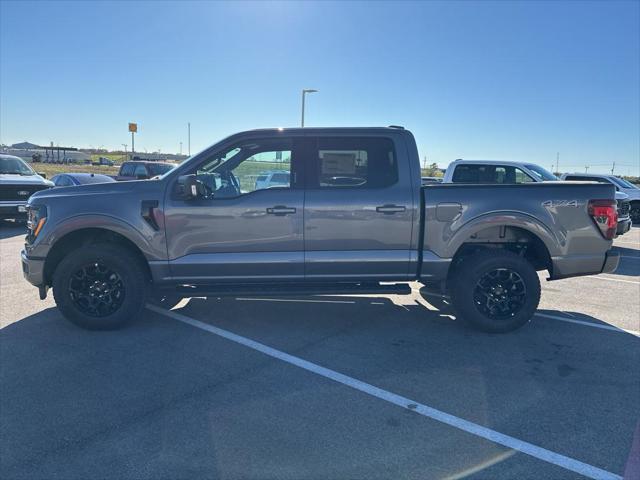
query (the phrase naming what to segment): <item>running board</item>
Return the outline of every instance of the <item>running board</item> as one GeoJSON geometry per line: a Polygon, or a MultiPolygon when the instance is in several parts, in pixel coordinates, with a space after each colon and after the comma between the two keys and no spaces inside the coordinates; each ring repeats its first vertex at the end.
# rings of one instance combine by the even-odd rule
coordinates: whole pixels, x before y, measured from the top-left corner
{"type": "Polygon", "coordinates": [[[333,294],[337,295],[354,294],[388,294],[407,295],[411,293],[411,288],[407,283],[390,284],[368,283],[353,284],[349,283],[342,283],[323,284],[319,283],[305,284],[251,284],[185,285],[177,287],[176,293],[191,297],[203,296],[207,297],[216,296],[235,296],[240,295],[263,296],[304,296],[333,294]]]}

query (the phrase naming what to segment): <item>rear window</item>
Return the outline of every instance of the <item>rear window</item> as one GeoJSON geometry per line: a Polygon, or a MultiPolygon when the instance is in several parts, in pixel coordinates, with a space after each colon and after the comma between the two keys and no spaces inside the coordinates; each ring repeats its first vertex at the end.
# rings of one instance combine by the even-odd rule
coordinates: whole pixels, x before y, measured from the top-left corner
{"type": "Polygon", "coordinates": [[[398,166],[393,141],[387,138],[339,138],[319,138],[318,143],[316,173],[316,181],[318,186],[322,188],[342,188],[346,187],[367,188],[380,188],[390,186],[398,182],[398,166]]]}
{"type": "Polygon", "coordinates": [[[130,164],[124,163],[126,164],[123,164],[120,171],[120,175],[123,176],[133,176],[134,174],[134,164],[130,164]]]}
{"type": "Polygon", "coordinates": [[[161,175],[173,169],[173,165],[163,164],[147,164],[147,167],[151,175],[152,176],[161,175]]]}

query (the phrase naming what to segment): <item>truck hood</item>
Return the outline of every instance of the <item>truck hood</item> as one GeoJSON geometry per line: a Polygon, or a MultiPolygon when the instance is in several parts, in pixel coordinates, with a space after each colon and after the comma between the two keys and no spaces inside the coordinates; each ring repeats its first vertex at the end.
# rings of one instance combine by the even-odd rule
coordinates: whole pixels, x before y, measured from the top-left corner
{"type": "Polygon", "coordinates": [[[622,201],[627,200],[629,199],[629,195],[626,194],[626,193],[618,191],[615,192],[615,197],[616,201],[622,201]]]}
{"type": "Polygon", "coordinates": [[[625,188],[624,193],[628,195],[630,201],[631,200],[639,200],[640,198],[640,189],[626,189],[625,188]]]}
{"type": "Polygon", "coordinates": [[[116,182],[91,184],[67,187],[60,187],[39,191],[30,197],[30,201],[34,200],[38,201],[63,197],[74,197],[104,195],[120,195],[133,192],[143,194],[148,191],[162,188],[161,183],[156,181],[146,180],[138,181],[116,182]]]}
{"type": "Polygon", "coordinates": [[[8,174],[0,174],[0,185],[42,185],[53,186],[53,183],[45,179],[39,175],[30,175],[8,174]]]}

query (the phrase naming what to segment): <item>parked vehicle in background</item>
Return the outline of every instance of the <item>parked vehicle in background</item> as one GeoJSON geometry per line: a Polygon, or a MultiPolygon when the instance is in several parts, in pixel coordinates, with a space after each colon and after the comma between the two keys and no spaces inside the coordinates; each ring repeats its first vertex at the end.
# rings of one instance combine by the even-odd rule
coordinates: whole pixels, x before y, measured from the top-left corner
{"type": "MultiPolygon", "coordinates": [[[[536,182],[560,181],[557,176],[538,165],[524,162],[483,160],[463,160],[459,159],[451,163],[447,169],[444,178],[445,183],[488,184],[516,184],[536,182]]],[[[622,192],[616,191],[618,221],[616,235],[621,235],[627,232],[631,225],[629,196],[622,192]]],[[[589,179],[581,179],[585,181],[589,179]]]]}
{"type": "Polygon", "coordinates": [[[27,215],[26,210],[27,201],[32,194],[38,191],[52,187],[53,183],[47,180],[41,175],[38,174],[25,162],[21,158],[9,155],[0,154],[0,219],[26,219],[27,215]]]}
{"type": "Polygon", "coordinates": [[[617,191],[623,192],[629,196],[630,206],[630,216],[631,220],[634,225],[640,225],[640,188],[637,186],[623,179],[613,175],[588,173],[571,173],[562,175],[562,179],[568,181],[593,181],[609,183],[614,185],[617,191]]]}
{"type": "Polygon", "coordinates": [[[550,280],[615,271],[620,253],[610,250],[617,223],[613,185],[559,182],[500,185],[433,184],[421,187],[419,156],[413,134],[399,127],[388,128],[325,128],[265,129],[235,134],[196,155],[155,181],[88,185],[35,194],[29,201],[29,231],[22,257],[25,278],[38,288],[43,299],[51,285],[58,308],[68,320],[90,329],[114,329],[137,317],[149,297],[170,307],[182,297],[222,295],[411,294],[409,282],[417,281],[449,293],[458,318],[488,332],[507,332],[528,323],[538,306],[541,290],[536,270],[548,270],[550,280]],[[250,190],[261,164],[273,164],[284,151],[289,158],[290,187],[250,190]]]}
{"type": "Polygon", "coordinates": [[[421,179],[422,185],[430,184],[435,183],[442,183],[443,179],[443,177],[439,177],[423,176],[421,179]]]}
{"type": "Polygon", "coordinates": [[[533,182],[552,181],[560,180],[554,174],[536,164],[510,161],[480,160],[466,160],[458,159],[451,163],[447,168],[444,176],[443,183],[506,184],[516,184],[533,182]]]}
{"type": "Polygon", "coordinates": [[[53,176],[51,179],[55,187],[60,187],[73,186],[97,183],[108,183],[115,182],[114,178],[107,175],[88,173],[63,173],[53,176]]]}
{"type": "Polygon", "coordinates": [[[156,176],[163,175],[175,167],[175,165],[169,163],[149,161],[127,161],[122,164],[115,180],[120,181],[139,180],[148,179],[156,176]]]}
{"type": "Polygon", "coordinates": [[[256,179],[255,186],[255,190],[265,189],[269,188],[278,187],[290,187],[290,172],[283,170],[272,170],[270,171],[261,172],[256,179]]]}
{"type": "Polygon", "coordinates": [[[97,161],[93,163],[94,165],[113,166],[115,165],[115,163],[112,159],[105,157],[99,157],[98,161],[97,161]]]}

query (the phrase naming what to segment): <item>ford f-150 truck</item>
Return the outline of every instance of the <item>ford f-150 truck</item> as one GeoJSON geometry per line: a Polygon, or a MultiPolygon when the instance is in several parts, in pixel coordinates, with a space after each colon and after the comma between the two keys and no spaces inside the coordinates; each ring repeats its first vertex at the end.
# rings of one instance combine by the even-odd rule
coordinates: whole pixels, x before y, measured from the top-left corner
{"type": "Polygon", "coordinates": [[[528,323],[538,306],[541,290],[536,270],[548,270],[550,280],[615,271],[619,257],[610,250],[617,223],[613,184],[551,182],[516,185],[474,185],[440,184],[421,186],[419,157],[413,135],[402,127],[384,128],[319,128],[254,130],[233,135],[194,156],[157,179],[59,188],[37,193],[29,201],[29,230],[22,256],[24,276],[46,297],[49,287],[62,314],[77,325],[92,329],[114,329],[135,318],[148,301],[172,307],[180,297],[231,295],[411,294],[409,282],[418,281],[449,293],[457,317],[486,332],[507,332],[528,323]],[[256,180],[260,172],[273,169],[290,172],[288,185],[263,187],[256,180]]]}

